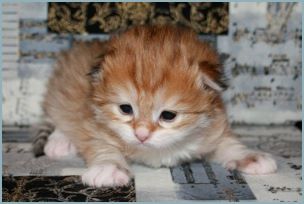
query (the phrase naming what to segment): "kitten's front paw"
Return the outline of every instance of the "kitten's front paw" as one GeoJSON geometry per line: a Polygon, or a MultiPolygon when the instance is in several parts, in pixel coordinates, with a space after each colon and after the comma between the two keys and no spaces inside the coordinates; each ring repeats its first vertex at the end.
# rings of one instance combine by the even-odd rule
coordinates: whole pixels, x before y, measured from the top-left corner
{"type": "Polygon", "coordinates": [[[44,153],[50,158],[55,160],[64,159],[71,156],[75,156],[77,153],[76,148],[67,137],[60,132],[59,131],[55,131],[49,138],[47,143],[44,148],[44,153]]]}
{"type": "Polygon", "coordinates": [[[254,154],[251,154],[247,156],[243,159],[241,160],[231,161],[226,164],[226,168],[231,169],[236,169],[247,174],[267,174],[275,172],[277,170],[277,166],[275,161],[269,154],[263,153],[258,153],[254,154]]]}
{"type": "Polygon", "coordinates": [[[113,164],[105,164],[103,165],[98,165],[90,167],[82,176],[82,182],[87,185],[96,187],[109,186],[122,186],[128,184],[130,180],[130,176],[128,175],[127,171],[120,169],[115,165],[113,164]]]}

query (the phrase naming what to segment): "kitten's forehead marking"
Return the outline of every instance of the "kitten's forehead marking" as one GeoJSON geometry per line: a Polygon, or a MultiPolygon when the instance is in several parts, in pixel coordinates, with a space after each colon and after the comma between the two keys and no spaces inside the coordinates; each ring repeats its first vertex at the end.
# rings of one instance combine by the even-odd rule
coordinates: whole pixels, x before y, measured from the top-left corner
{"type": "Polygon", "coordinates": [[[141,90],[138,94],[137,102],[139,110],[140,115],[138,116],[141,118],[145,120],[147,120],[151,121],[151,116],[153,109],[154,98],[152,94],[147,92],[144,91],[146,90],[141,90]]]}
{"type": "Polygon", "coordinates": [[[118,99],[118,100],[128,102],[133,102],[135,103],[138,96],[136,89],[130,82],[126,82],[122,85],[116,85],[114,88],[114,92],[115,92],[118,99]]]}

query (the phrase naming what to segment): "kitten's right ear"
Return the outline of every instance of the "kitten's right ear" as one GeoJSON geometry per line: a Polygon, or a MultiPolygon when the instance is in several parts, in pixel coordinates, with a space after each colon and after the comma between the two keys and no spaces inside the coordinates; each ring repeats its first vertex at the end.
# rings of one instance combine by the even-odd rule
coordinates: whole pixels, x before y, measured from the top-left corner
{"type": "Polygon", "coordinates": [[[212,63],[208,61],[203,61],[199,63],[199,67],[201,72],[201,78],[200,80],[202,84],[214,90],[219,92],[223,91],[227,88],[226,79],[224,75],[223,71],[220,64],[218,63],[212,63]]]}
{"type": "Polygon", "coordinates": [[[104,60],[104,56],[106,55],[102,54],[98,56],[97,57],[91,68],[91,71],[86,75],[90,77],[91,84],[92,83],[100,83],[102,79],[102,74],[103,70],[102,68],[102,64],[104,60]]]}

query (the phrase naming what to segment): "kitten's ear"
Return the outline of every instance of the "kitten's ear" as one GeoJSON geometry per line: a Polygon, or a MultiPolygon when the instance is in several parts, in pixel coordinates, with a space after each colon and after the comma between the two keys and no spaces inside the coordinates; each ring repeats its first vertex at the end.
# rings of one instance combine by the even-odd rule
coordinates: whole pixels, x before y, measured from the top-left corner
{"type": "Polygon", "coordinates": [[[203,86],[205,85],[210,88],[219,92],[224,91],[227,87],[226,80],[222,69],[221,64],[217,63],[213,63],[208,61],[201,61],[199,64],[199,68],[201,72],[201,79],[200,79],[203,86]]]}
{"type": "Polygon", "coordinates": [[[104,54],[100,54],[102,55],[97,56],[95,61],[94,62],[91,67],[91,69],[89,73],[87,73],[87,77],[88,75],[92,84],[101,82],[102,78],[102,74],[103,70],[102,68],[102,64],[104,60],[104,54]]]}

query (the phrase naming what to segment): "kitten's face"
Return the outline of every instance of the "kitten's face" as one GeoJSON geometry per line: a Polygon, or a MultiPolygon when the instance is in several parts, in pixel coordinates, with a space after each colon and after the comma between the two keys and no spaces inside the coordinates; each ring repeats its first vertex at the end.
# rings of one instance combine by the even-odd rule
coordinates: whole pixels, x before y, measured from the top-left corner
{"type": "Polygon", "coordinates": [[[203,99],[195,99],[199,94],[197,90],[192,90],[178,89],[174,90],[174,88],[166,85],[160,86],[156,91],[152,92],[143,88],[138,90],[127,78],[120,84],[112,84],[113,88],[108,96],[109,101],[104,104],[99,106],[95,106],[96,113],[100,120],[107,120],[109,127],[113,130],[126,142],[130,144],[146,147],[152,147],[157,148],[169,146],[174,143],[182,140],[186,137],[194,133],[195,129],[199,127],[206,127],[209,122],[207,114],[209,110],[203,110],[209,107],[204,106],[203,99]]]}
{"type": "Polygon", "coordinates": [[[198,63],[193,62],[189,63],[186,50],[183,51],[173,46],[172,47],[162,48],[163,44],[157,41],[151,43],[152,46],[146,49],[142,49],[143,44],[140,40],[132,45],[124,46],[120,44],[119,51],[112,55],[106,57],[102,66],[103,69],[100,75],[100,82],[94,87],[94,108],[97,120],[106,122],[108,126],[122,138],[126,143],[140,147],[163,148],[170,146],[179,141],[198,135],[202,128],[207,127],[210,122],[210,115],[215,107],[213,103],[216,96],[215,91],[205,86],[202,82],[202,75],[198,63]],[[163,49],[167,49],[166,53],[163,49]]]}

